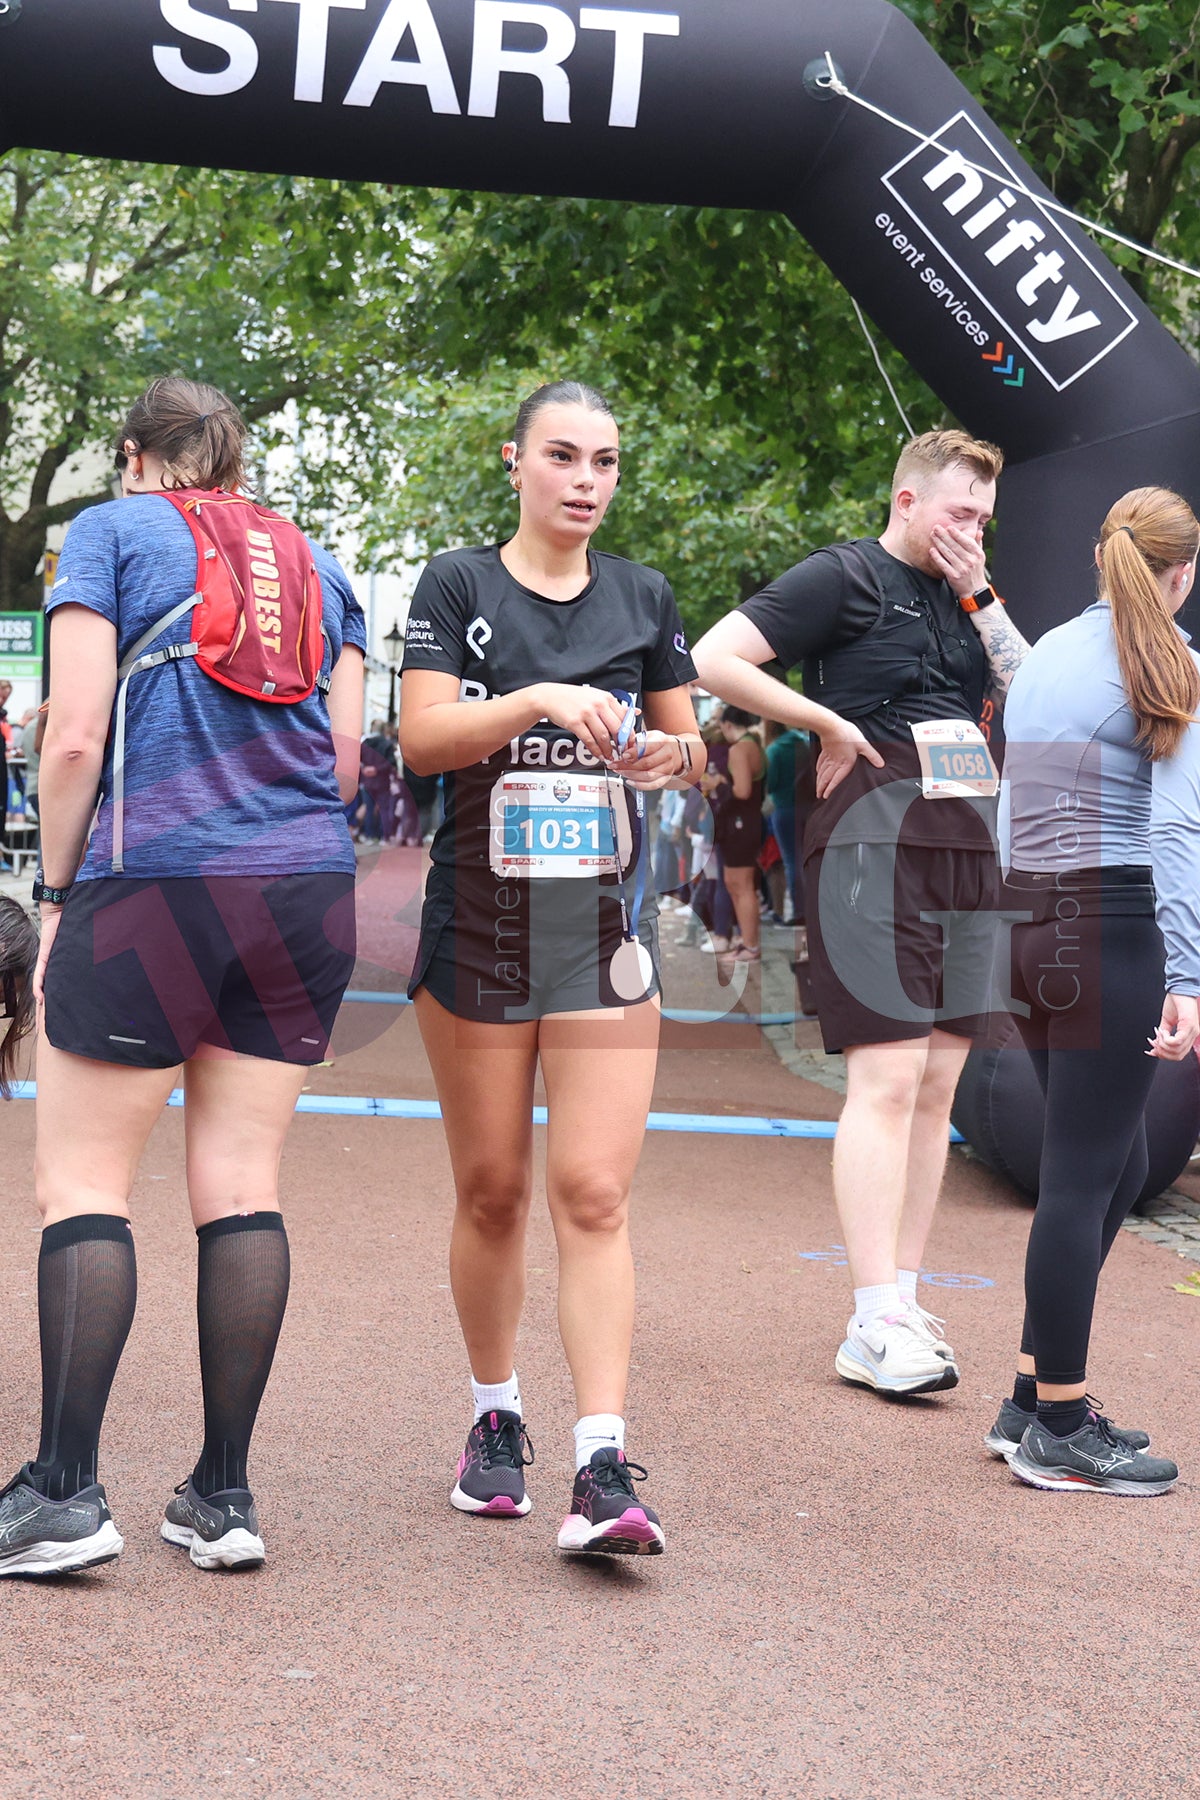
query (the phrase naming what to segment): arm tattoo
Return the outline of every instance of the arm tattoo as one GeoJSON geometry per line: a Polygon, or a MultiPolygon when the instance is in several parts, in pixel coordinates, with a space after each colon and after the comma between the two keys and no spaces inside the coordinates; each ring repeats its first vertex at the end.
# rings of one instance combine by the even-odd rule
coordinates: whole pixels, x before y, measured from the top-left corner
{"type": "Polygon", "coordinates": [[[970,616],[981,638],[989,663],[992,688],[999,697],[1005,694],[1015,673],[1029,652],[1030,645],[1011,622],[1001,605],[996,604],[970,616]]]}

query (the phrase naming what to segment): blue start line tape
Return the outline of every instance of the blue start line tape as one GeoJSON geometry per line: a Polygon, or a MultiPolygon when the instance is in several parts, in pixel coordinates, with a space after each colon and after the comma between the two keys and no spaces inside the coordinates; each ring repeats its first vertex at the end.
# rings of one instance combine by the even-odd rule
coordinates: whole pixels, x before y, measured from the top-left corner
{"type": "MultiPolygon", "coordinates": [[[[648,1130],[683,1133],[812,1139],[832,1139],[836,1130],[836,1121],[777,1119],[738,1115],[695,1115],[651,1111],[647,1123],[648,1130]]],[[[327,1115],[440,1120],[441,1114],[438,1102],[429,1100],[307,1094],[300,1095],[295,1111],[302,1113],[327,1115]]],[[[13,1098],[30,1099],[36,1098],[36,1083],[22,1082],[13,1085],[13,1098]]],[[[174,1089],[167,1100],[168,1107],[183,1107],[184,1090],[174,1089]]],[[[533,1108],[533,1124],[547,1124],[547,1108],[533,1108]]],[[[958,1131],[951,1130],[950,1141],[957,1144],[964,1141],[958,1131]]]]}
{"type": "MultiPolygon", "coordinates": [[[[794,1024],[805,1016],[794,1012],[783,1012],[763,1014],[663,1008],[663,1016],[675,1022],[698,1023],[718,1023],[727,1022],[763,1026],[785,1026],[794,1024]]],[[[348,990],[343,997],[345,1003],[409,1006],[413,1004],[408,995],[385,991],[348,990]]]]}

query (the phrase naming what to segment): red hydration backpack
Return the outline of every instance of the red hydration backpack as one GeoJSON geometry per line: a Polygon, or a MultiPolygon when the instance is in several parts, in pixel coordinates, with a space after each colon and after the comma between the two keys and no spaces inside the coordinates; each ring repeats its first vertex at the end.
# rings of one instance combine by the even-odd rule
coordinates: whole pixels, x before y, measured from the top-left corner
{"type": "Polygon", "coordinates": [[[123,870],[123,809],[127,689],[131,676],[172,661],[194,659],[206,674],[229,689],[259,701],[293,705],[330,686],[322,665],[327,639],[323,628],[321,583],[308,542],[301,531],[287,519],[244,498],[226,492],[182,489],[162,493],[187,521],[197,548],[196,591],[165,614],[136,641],[120,664],[114,729],[112,869],[123,870]],[[190,641],[152,652],[149,646],[190,609],[192,614],[190,641]]]}
{"type": "Polygon", "coordinates": [[[174,490],[163,495],[187,521],[197,547],[197,571],[192,622],[195,661],[212,679],[251,698],[289,704],[307,698],[316,686],[323,659],[321,584],[309,545],[297,527],[279,515],[238,496],[218,491],[174,490]]]}

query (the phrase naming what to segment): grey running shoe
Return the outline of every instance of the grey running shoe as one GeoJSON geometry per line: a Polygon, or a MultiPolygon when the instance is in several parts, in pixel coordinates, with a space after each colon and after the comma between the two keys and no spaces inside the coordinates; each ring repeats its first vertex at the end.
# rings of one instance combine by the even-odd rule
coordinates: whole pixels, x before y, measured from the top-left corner
{"type": "Polygon", "coordinates": [[[1057,1437],[1035,1420],[1029,1423],[1015,1453],[1008,1460],[1011,1471],[1026,1483],[1043,1489],[1066,1490],[1085,1488],[1126,1496],[1151,1496],[1167,1493],[1178,1479],[1178,1466],[1168,1458],[1150,1456],[1146,1451],[1133,1449],[1115,1434],[1108,1420],[1091,1412],[1085,1425],[1067,1437],[1057,1437]]]}
{"type": "MultiPolygon", "coordinates": [[[[1020,1409],[1009,1396],[1002,1401],[996,1422],[983,1441],[989,1452],[998,1459],[1008,1459],[1016,1452],[1024,1432],[1035,1416],[1020,1409]]],[[[1142,1430],[1118,1428],[1110,1420],[1104,1419],[1114,1438],[1132,1450],[1146,1450],[1150,1444],[1149,1434],[1142,1430]]],[[[1097,1417],[1104,1418],[1098,1402],[1090,1402],[1097,1417]]]]}
{"type": "Polygon", "coordinates": [[[450,1503],[460,1511],[480,1516],[516,1518],[526,1516],[533,1505],[526,1493],[523,1469],[534,1461],[534,1450],[519,1416],[514,1411],[489,1411],[472,1427],[457,1469],[457,1478],[450,1503]]]}
{"type": "Polygon", "coordinates": [[[77,1572],[116,1559],[125,1546],[111,1518],[103,1486],[92,1484],[68,1500],[56,1502],[46,1499],[32,1486],[30,1465],[26,1463],[0,1495],[0,1576],[39,1576],[77,1572]]]}
{"type": "Polygon", "coordinates": [[[175,1498],[168,1504],[160,1534],[166,1542],[189,1550],[191,1560],[197,1568],[242,1570],[259,1567],[265,1561],[265,1545],[259,1533],[253,1496],[246,1490],[226,1490],[208,1497],[199,1496],[190,1477],[175,1489],[175,1498]]]}

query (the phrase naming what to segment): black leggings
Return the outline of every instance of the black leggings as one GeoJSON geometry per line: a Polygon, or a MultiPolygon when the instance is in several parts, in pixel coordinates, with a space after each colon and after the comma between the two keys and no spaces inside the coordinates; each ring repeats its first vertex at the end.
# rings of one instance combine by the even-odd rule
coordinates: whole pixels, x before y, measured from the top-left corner
{"type": "Polygon", "coordinates": [[[1038,1201],[1028,1243],[1025,1278],[1026,1308],[1021,1350],[1035,1359],[1038,1380],[1045,1384],[1072,1385],[1086,1380],[1087,1353],[1099,1271],[1117,1232],[1145,1181],[1148,1166],[1144,1114],[1156,1063],[1144,1053],[1160,1016],[1165,960],[1147,871],[1112,871],[1088,888],[1086,871],[1060,874],[1052,892],[1008,891],[1015,908],[1034,912],[1033,922],[1013,927],[1013,997],[1030,1009],[1018,1022],[1046,1099],[1038,1201]]]}

